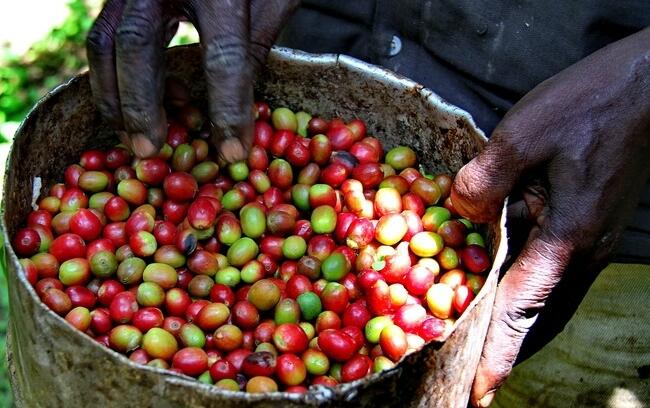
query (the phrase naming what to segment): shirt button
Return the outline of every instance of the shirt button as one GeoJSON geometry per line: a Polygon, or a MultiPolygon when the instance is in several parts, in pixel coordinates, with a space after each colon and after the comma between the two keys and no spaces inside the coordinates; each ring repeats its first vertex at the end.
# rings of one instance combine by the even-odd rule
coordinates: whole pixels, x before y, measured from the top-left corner
{"type": "Polygon", "coordinates": [[[487,33],[488,29],[488,25],[486,22],[482,21],[477,24],[475,31],[478,36],[483,36],[487,33]]]}
{"type": "Polygon", "coordinates": [[[398,55],[402,48],[402,43],[400,38],[396,36],[393,36],[391,40],[389,52],[389,56],[392,57],[398,55]]]}

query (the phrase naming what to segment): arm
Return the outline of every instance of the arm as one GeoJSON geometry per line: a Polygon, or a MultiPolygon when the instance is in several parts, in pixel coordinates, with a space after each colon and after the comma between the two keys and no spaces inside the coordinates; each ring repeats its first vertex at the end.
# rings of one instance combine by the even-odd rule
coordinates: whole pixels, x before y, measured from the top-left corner
{"type": "Polygon", "coordinates": [[[496,390],[509,374],[525,339],[538,318],[547,312],[547,300],[557,294],[570,295],[569,300],[552,313],[556,330],[535,332],[536,342],[547,342],[559,331],[570,317],[598,272],[602,269],[638,199],[639,193],[650,172],[650,31],[646,29],[602,49],[540,84],[515,105],[495,130],[486,150],[460,171],[452,191],[452,199],[459,212],[476,222],[495,221],[504,198],[518,187],[523,187],[523,204],[512,204],[518,215],[528,218],[533,226],[524,247],[499,284],[492,318],[473,387],[471,401],[476,406],[488,406],[496,390]]]}

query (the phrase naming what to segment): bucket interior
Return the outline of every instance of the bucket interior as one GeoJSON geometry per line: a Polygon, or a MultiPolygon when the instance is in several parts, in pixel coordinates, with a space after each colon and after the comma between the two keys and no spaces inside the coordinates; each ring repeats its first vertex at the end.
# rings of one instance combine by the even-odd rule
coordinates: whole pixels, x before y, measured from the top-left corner
{"type": "MultiPolygon", "coordinates": [[[[455,325],[455,329],[446,342],[432,344],[409,356],[393,370],[330,389],[319,387],[305,395],[276,394],[263,396],[222,391],[179,375],[134,364],[125,357],[95,343],[45,307],[19,271],[20,265],[12,249],[7,250],[11,309],[11,373],[17,405],[29,406],[36,400],[45,406],[62,406],[70,403],[75,392],[96,383],[107,384],[97,396],[81,395],[84,402],[118,407],[134,404],[166,404],[188,406],[210,406],[217,402],[225,406],[299,406],[324,404],[362,406],[391,401],[390,405],[464,406],[482,346],[491,310],[499,267],[504,261],[506,249],[503,218],[500,223],[486,226],[487,242],[494,264],[483,290],[455,325]],[[125,380],[125,376],[139,379],[142,383],[137,387],[125,380]],[[102,365],[107,367],[101,379],[96,374],[102,365]],[[391,396],[399,391],[403,396],[396,400],[391,396]]],[[[367,123],[368,134],[381,139],[386,150],[397,145],[407,145],[416,150],[419,160],[429,171],[455,173],[482,149],[486,139],[467,113],[442,101],[438,96],[407,79],[348,57],[333,55],[316,56],[285,49],[274,49],[269,58],[269,69],[261,75],[256,85],[256,94],[270,103],[271,107],[286,106],[296,111],[301,110],[326,118],[340,117],[346,120],[361,118],[367,123]]],[[[33,109],[16,135],[5,178],[2,221],[6,242],[21,225],[40,194],[46,193],[54,183],[62,181],[65,166],[77,162],[81,151],[93,148],[107,148],[118,143],[115,132],[104,123],[91,102],[87,75],[82,75],[53,91],[33,109]]],[[[190,89],[194,100],[205,101],[205,90],[200,61],[200,48],[195,46],[171,49],[167,57],[167,73],[182,80],[190,89]]]]}

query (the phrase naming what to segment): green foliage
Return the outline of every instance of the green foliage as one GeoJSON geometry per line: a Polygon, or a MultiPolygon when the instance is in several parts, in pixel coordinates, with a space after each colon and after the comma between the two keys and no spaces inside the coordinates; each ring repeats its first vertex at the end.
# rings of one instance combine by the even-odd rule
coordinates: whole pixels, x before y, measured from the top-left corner
{"type": "MultiPolygon", "coordinates": [[[[53,29],[46,38],[34,43],[24,55],[13,55],[6,49],[0,49],[0,143],[6,142],[9,135],[2,135],[2,124],[21,121],[33,105],[51,89],[87,68],[85,45],[86,36],[94,20],[93,15],[96,11],[96,1],[88,0],[70,0],[68,4],[71,13],[60,26],[53,29]]],[[[172,40],[171,46],[196,42],[198,38],[195,31],[186,25],[172,40]]]]}
{"type": "Polygon", "coordinates": [[[68,5],[70,13],[66,20],[58,27],[54,28],[47,37],[33,44],[29,50],[23,55],[13,55],[7,50],[2,50],[0,69],[0,125],[6,122],[17,122],[21,120],[32,106],[49,90],[82,70],[86,67],[85,42],[86,35],[92,24],[93,20],[90,12],[90,8],[84,0],[71,0],[68,5]]]}

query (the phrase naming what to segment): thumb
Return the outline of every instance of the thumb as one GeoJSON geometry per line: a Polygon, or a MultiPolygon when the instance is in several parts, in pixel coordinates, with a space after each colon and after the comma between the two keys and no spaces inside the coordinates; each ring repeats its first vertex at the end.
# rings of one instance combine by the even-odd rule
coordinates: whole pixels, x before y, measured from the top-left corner
{"type": "Polygon", "coordinates": [[[491,403],[496,391],[509,375],[525,337],[536,320],[550,293],[560,280],[570,260],[573,246],[569,240],[560,238],[545,228],[547,224],[537,231],[538,235],[531,238],[527,245],[510,269],[505,274],[498,287],[492,317],[471,393],[471,404],[477,407],[486,407],[491,403]]]}
{"type": "Polygon", "coordinates": [[[524,167],[513,148],[501,138],[495,135],[493,140],[488,143],[484,151],[464,166],[457,175],[451,190],[451,198],[454,208],[463,216],[474,222],[480,223],[493,222],[497,220],[502,209],[504,200],[510,193],[518,181],[524,167]]]}

